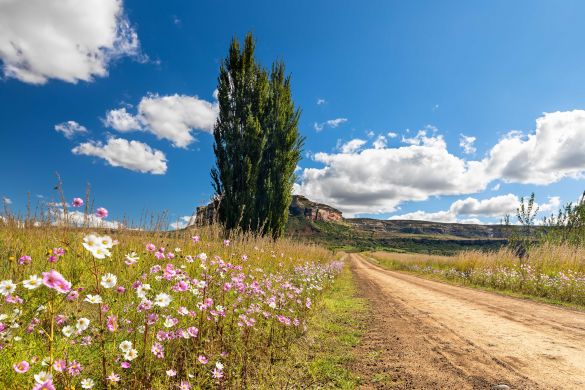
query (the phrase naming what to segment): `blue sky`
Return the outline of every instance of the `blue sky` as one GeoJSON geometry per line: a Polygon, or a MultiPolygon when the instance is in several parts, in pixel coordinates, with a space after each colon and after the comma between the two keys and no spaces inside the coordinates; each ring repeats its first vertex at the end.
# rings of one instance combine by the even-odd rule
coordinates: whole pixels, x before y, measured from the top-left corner
{"type": "Polygon", "coordinates": [[[209,172],[214,163],[210,131],[215,110],[213,97],[219,65],[233,36],[242,37],[249,30],[256,35],[258,60],[267,67],[275,59],[283,59],[292,76],[293,96],[302,112],[299,128],[307,140],[296,191],[342,209],[348,215],[372,216],[376,218],[421,218],[452,222],[497,222],[499,216],[516,208],[518,197],[535,192],[546,214],[565,202],[575,200],[585,188],[585,95],[585,52],[583,48],[585,3],[578,1],[442,1],[383,1],[359,2],[318,1],[280,2],[89,1],[77,9],[64,9],[58,1],[31,0],[0,4],[0,58],[3,67],[0,85],[0,131],[2,144],[0,196],[10,198],[12,211],[23,211],[27,192],[40,201],[56,200],[54,171],[61,173],[67,197],[82,196],[89,181],[97,204],[109,208],[112,220],[127,215],[136,219],[145,210],[169,210],[173,219],[189,215],[212,195],[209,172]]]}

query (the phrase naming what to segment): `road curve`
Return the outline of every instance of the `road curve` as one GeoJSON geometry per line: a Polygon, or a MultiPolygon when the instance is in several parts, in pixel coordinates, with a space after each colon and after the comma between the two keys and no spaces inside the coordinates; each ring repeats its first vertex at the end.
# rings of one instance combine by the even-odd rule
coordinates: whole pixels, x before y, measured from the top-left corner
{"type": "Polygon", "coordinates": [[[361,292],[372,304],[371,316],[366,334],[358,351],[362,356],[354,368],[364,379],[364,388],[444,389],[489,389],[495,385],[506,384],[512,389],[585,389],[585,313],[433,281],[403,273],[386,270],[368,261],[361,255],[351,254],[351,266],[361,292]]]}

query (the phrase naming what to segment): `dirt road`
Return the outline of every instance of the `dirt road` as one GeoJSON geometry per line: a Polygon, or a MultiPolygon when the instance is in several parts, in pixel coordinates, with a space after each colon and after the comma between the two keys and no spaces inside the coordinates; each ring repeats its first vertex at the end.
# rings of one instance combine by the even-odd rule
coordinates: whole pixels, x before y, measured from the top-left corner
{"type": "Polygon", "coordinates": [[[506,385],[513,389],[585,389],[585,313],[446,284],[380,268],[359,255],[351,254],[351,263],[361,294],[370,301],[372,308],[367,331],[357,352],[358,358],[354,368],[364,380],[363,388],[437,389],[490,389],[495,385],[506,385]]]}

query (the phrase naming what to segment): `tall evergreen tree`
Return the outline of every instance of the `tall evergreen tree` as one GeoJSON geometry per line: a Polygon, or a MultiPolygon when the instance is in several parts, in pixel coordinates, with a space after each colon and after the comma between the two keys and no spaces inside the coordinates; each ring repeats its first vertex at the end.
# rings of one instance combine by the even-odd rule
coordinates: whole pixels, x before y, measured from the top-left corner
{"type": "Polygon", "coordinates": [[[297,128],[300,112],[293,104],[290,87],[290,76],[286,76],[283,62],[273,64],[270,76],[254,59],[254,41],[250,33],[245,39],[244,47],[241,51],[237,39],[232,40],[228,56],[221,65],[218,89],[219,117],[214,129],[216,166],[212,171],[214,189],[219,197],[219,219],[229,231],[238,227],[245,231],[252,230],[263,235],[269,234],[276,238],[282,235],[287,221],[294,180],[294,171],[299,160],[303,141],[297,128]]]}
{"type": "Polygon", "coordinates": [[[267,103],[269,88],[267,73],[255,62],[254,53],[255,45],[252,35],[247,34],[242,51],[237,39],[232,40],[227,58],[222,63],[218,80],[219,117],[214,128],[216,166],[211,173],[215,192],[221,198],[219,208],[219,220],[230,230],[239,227],[246,231],[251,228],[255,213],[256,188],[259,172],[259,163],[267,140],[261,125],[267,103]]]}
{"type": "Polygon", "coordinates": [[[263,174],[259,176],[257,206],[259,221],[263,234],[270,234],[276,239],[283,234],[288,218],[288,208],[292,200],[292,190],[295,176],[294,172],[301,156],[301,151],[304,139],[300,135],[298,128],[298,123],[300,116],[300,110],[295,108],[290,87],[290,76],[285,76],[285,67],[283,62],[273,63],[270,79],[270,91],[267,110],[266,109],[263,125],[268,138],[261,163],[261,170],[263,174]]]}

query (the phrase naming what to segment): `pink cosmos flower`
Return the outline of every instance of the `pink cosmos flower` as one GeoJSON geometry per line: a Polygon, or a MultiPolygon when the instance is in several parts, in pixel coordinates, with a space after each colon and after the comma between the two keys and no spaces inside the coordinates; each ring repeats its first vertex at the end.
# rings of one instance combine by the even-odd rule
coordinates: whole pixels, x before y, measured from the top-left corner
{"type": "Polygon", "coordinates": [[[208,358],[203,355],[201,355],[198,357],[198,361],[202,364],[207,364],[208,362],[208,358]]]}
{"type": "Polygon", "coordinates": [[[57,262],[58,258],[58,256],[52,255],[50,257],[49,255],[48,261],[49,263],[53,263],[57,262]]]}
{"type": "Polygon", "coordinates": [[[59,372],[63,372],[66,368],[66,364],[65,360],[61,359],[58,359],[53,363],[53,367],[55,371],[59,372]]]}
{"type": "Polygon", "coordinates": [[[78,362],[74,360],[70,364],[67,368],[67,372],[72,376],[76,376],[80,374],[83,368],[82,367],[78,362]]]}
{"type": "Polygon", "coordinates": [[[54,270],[49,271],[51,272],[42,272],[43,277],[42,281],[44,285],[61,293],[68,293],[71,289],[71,283],[66,280],[60,273],[54,270]]]}
{"type": "Polygon", "coordinates": [[[28,371],[30,367],[30,365],[27,361],[23,360],[23,361],[14,364],[13,367],[16,373],[22,374],[28,371]]]}
{"type": "Polygon", "coordinates": [[[151,348],[151,352],[158,358],[164,358],[164,347],[159,343],[154,343],[152,347],[151,348]]]}
{"type": "Polygon", "coordinates": [[[118,375],[114,372],[112,372],[107,378],[107,380],[113,383],[120,381],[120,376],[118,375]]]}
{"type": "Polygon", "coordinates": [[[127,369],[131,367],[131,364],[129,362],[125,361],[120,364],[120,365],[123,369],[127,369]]]}
{"type": "Polygon", "coordinates": [[[212,377],[215,379],[221,379],[223,376],[223,374],[222,370],[221,370],[216,367],[215,367],[212,372],[212,377]]]}
{"type": "Polygon", "coordinates": [[[229,246],[230,244],[230,240],[226,240],[228,239],[224,240],[224,242],[223,242],[225,246],[229,246]]]}
{"type": "Polygon", "coordinates": [[[191,384],[189,382],[185,381],[181,381],[179,388],[179,390],[191,390],[192,388],[191,384]]]}
{"type": "Polygon", "coordinates": [[[31,257],[27,255],[23,255],[25,256],[20,257],[19,262],[20,265],[27,265],[31,263],[32,261],[31,257]]]}
{"type": "Polygon", "coordinates": [[[52,380],[47,380],[46,382],[42,383],[36,383],[32,389],[33,390],[55,390],[55,386],[53,384],[52,380]]]}
{"type": "Polygon", "coordinates": [[[63,248],[59,247],[57,248],[53,248],[53,254],[59,257],[64,255],[65,254],[65,250],[63,248]]]}
{"type": "Polygon", "coordinates": [[[192,237],[192,241],[195,243],[198,243],[200,240],[200,236],[198,235],[196,235],[192,237]]]}
{"type": "Polygon", "coordinates": [[[81,198],[77,197],[73,199],[72,203],[73,207],[81,207],[84,203],[84,202],[81,198]]]}
{"type": "Polygon", "coordinates": [[[8,303],[16,304],[20,304],[23,303],[23,299],[16,295],[8,295],[5,300],[8,303]]]}
{"type": "MultiPolygon", "coordinates": [[[[187,328],[187,332],[190,336],[195,338],[196,337],[198,336],[199,331],[196,327],[190,326],[192,327],[187,328]]],[[[200,357],[201,359],[201,356],[200,357]]]]}
{"type": "Polygon", "coordinates": [[[99,218],[106,218],[108,215],[108,210],[102,207],[101,207],[96,210],[95,215],[99,218]]]}
{"type": "Polygon", "coordinates": [[[75,291],[71,291],[67,296],[66,299],[69,301],[73,301],[77,300],[79,296],[79,292],[75,291]]]}
{"type": "Polygon", "coordinates": [[[114,332],[117,330],[118,326],[117,321],[117,317],[113,315],[107,317],[107,327],[108,331],[113,332],[114,332]]]}
{"type": "Polygon", "coordinates": [[[156,246],[152,243],[150,243],[146,245],[146,250],[150,252],[154,252],[156,250],[156,246]]]}

